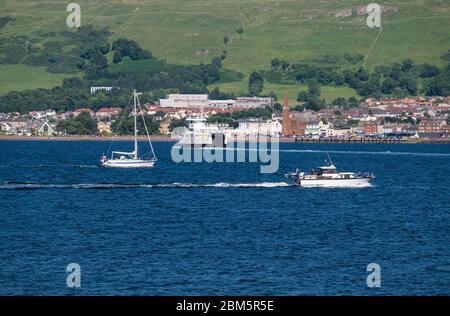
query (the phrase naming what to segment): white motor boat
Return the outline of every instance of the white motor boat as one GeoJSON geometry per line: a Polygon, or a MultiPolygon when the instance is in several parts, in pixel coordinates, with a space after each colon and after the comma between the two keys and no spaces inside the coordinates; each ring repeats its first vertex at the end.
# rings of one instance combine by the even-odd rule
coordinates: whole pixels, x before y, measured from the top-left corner
{"type": "Polygon", "coordinates": [[[146,124],[142,113],[142,109],[139,103],[139,99],[138,98],[139,94],[134,89],[133,93],[134,103],[134,152],[128,152],[112,151],[111,158],[109,158],[103,154],[100,159],[100,164],[102,167],[125,168],[153,168],[157,160],[150,138],[146,124]],[[139,107],[143,121],[143,123],[147,136],[151,152],[146,158],[139,157],[137,137],[137,106],[139,107]]]}
{"type": "Polygon", "coordinates": [[[286,174],[286,177],[294,179],[297,185],[303,187],[366,187],[371,186],[370,181],[375,178],[373,174],[369,173],[338,172],[328,155],[327,165],[320,167],[315,170],[311,170],[311,172],[307,174],[298,170],[298,169],[294,172],[286,174]]]}

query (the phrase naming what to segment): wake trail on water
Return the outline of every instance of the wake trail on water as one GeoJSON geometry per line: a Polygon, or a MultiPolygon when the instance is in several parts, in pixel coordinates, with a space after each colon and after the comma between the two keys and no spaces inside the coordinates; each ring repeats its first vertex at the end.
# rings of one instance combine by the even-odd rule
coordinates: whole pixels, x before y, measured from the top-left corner
{"type": "Polygon", "coordinates": [[[250,183],[223,183],[205,184],[183,183],[155,184],[128,184],[106,183],[102,183],[94,184],[90,183],[68,184],[56,184],[34,183],[26,183],[8,182],[0,185],[0,189],[5,190],[20,190],[53,189],[132,189],[141,188],[146,189],[169,188],[244,188],[266,188],[289,187],[295,186],[284,182],[272,182],[250,183]]]}
{"type": "MultiPolygon", "coordinates": [[[[52,165],[48,164],[30,165],[22,165],[21,163],[20,168],[66,168],[99,168],[99,166],[97,165],[76,165],[60,164],[56,164],[52,165]]],[[[10,168],[13,166],[9,165],[1,165],[0,168],[10,168]]]]}

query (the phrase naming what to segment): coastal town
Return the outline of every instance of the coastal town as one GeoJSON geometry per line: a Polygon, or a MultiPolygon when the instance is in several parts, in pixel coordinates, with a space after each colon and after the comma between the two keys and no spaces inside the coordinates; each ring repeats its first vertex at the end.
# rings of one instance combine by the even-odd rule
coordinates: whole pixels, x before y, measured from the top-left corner
{"type": "MultiPolygon", "coordinates": [[[[228,100],[211,100],[207,94],[170,94],[164,99],[160,99],[153,104],[144,104],[139,115],[149,116],[158,125],[152,135],[170,138],[173,128],[181,126],[188,127],[186,119],[204,117],[207,124],[223,130],[232,131],[233,135],[239,137],[258,137],[262,136],[281,137],[286,140],[301,141],[349,141],[353,140],[406,141],[434,141],[445,142],[450,141],[450,97],[443,97],[388,99],[364,99],[357,107],[339,106],[330,106],[317,112],[296,106],[289,106],[287,99],[280,102],[271,97],[239,97],[228,100]],[[271,117],[261,117],[258,111],[251,112],[250,109],[268,109],[271,117]],[[233,113],[237,112],[246,113],[243,118],[234,119],[233,113]],[[229,118],[228,123],[224,122],[222,118],[229,118]]],[[[124,105],[111,105],[95,110],[87,107],[65,112],[57,112],[51,109],[44,111],[32,111],[28,113],[0,113],[0,132],[2,136],[38,137],[72,137],[77,135],[63,128],[61,122],[76,118],[81,115],[90,116],[96,124],[95,132],[88,136],[105,137],[112,136],[114,123],[123,114],[130,116],[134,114],[124,110],[124,105]]]]}

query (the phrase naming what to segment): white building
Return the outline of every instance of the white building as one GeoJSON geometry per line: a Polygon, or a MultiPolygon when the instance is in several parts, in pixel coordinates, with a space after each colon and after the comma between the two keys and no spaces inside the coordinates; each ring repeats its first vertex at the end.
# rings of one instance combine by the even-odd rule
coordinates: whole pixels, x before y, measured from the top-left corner
{"type": "Polygon", "coordinates": [[[282,125],[279,121],[275,120],[271,120],[265,121],[261,119],[248,119],[239,121],[239,127],[233,131],[238,135],[245,136],[256,136],[260,135],[271,136],[279,136],[282,131],[282,125]]]}
{"type": "Polygon", "coordinates": [[[350,136],[352,133],[352,132],[351,128],[335,128],[333,129],[332,130],[332,136],[335,137],[342,138],[350,136]]]}
{"type": "Polygon", "coordinates": [[[236,102],[235,100],[209,100],[209,107],[214,108],[216,108],[229,109],[234,107],[236,102]]]}
{"type": "Polygon", "coordinates": [[[56,111],[52,110],[48,110],[46,111],[35,111],[29,112],[29,115],[34,119],[42,119],[46,117],[52,117],[56,115],[56,111]]]}
{"type": "Polygon", "coordinates": [[[320,136],[332,136],[333,134],[333,127],[331,123],[325,123],[321,120],[317,121],[319,122],[313,121],[311,121],[306,124],[305,135],[320,136]]]}
{"type": "Polygon", "coordinates": [[[171,107],[175,108],[194,107],[208,107],[209,103],[208,94],[169,94],[167,99],[160,99],[159,101],[161,107],[171,107]]]}
{"type": "Polygon", "coordinates": [[[109,91],[113,89],[113,87],[97,87],[93,86],[95,87],[91,87],[91,94],[94,94],[96,91],[101,90],[109,91]]]}
{"type": "Polygon", "coordinates": [[[12,131],[12,126],[5,122],[0,122],[0,132],[4,132],[7,133],[12,131]]]}
{"type": "Polygon", "coordinates": [[[243,107],[252,108],[269,106],[273,106],[274,104],[274,100],[273,98],[263,97],[240,97],[236,98],[235,106],[238,107],[243,107]]]}

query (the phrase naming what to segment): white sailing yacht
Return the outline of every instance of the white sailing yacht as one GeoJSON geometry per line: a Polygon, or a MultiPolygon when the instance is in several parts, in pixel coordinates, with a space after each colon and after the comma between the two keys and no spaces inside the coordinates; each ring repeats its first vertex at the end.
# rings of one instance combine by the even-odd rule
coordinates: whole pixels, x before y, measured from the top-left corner
{"type": "Polygon", "coordinates": [[[152,168],[157,160],[150,138],[145,120],[142,111],[139,101],[139,95],[142,93],[137,93],[136,90],[133,90],[134,108],[134,152],[129,152],[111,151],[111,159],[104,155],[101,156],[100,161],[100,165],[103,167],[128,168],[152,168]],[[137,138],[137,110],[138,106],[141,113],[142,118],[150,148],[152,154],[147,158],[143,158],[139,157],[138,143],[137,138]]]}

